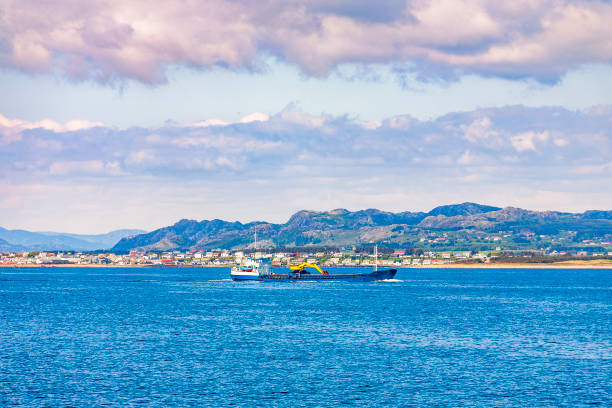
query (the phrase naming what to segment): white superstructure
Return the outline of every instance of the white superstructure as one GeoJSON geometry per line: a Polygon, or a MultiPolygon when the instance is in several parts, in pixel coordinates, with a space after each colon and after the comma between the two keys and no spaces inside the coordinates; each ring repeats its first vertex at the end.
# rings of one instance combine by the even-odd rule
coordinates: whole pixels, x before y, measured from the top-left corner
{"type": "Polygon", "coordinates": [[[232,267],[231,270],[230,275],[233,280],[260,280],[260,276],[263,274],[270,274],[270,264],[269,260],[265,259],[259,259],[245,258],[241,265],[236,267],[232,267]]]}

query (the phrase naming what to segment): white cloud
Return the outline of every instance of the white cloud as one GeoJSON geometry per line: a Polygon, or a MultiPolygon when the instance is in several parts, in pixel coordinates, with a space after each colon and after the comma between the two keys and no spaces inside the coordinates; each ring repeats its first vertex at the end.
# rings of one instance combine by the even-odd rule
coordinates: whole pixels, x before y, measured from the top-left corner
{"type": "Polygon", "coordinates": [[[17,119],[8,119],[0,113],[0,134],[2,137],[0,143],[8,143],[17,141],[21,139],[21,131],[32,129],[43,129],[50,130],[57,133],[59,132],[74,131],[104,126],[103,122],[93,122],[85,120],[72,120],[62,124],[52,120],[46,119],[39,121],[33,122],[17,119]]]}
{"type": "Polygon", "coordinates": [[[183,125],[185,127],[200,127],[219,126],[226,126],[230,124],[230,122],[225,121],[218,119],[213,119],[210,119],[202,121],[190,123],[183,125]]]}
{"type": "Polygon", "coordinates": [[[395,129],[407,130],[417,121],[410,116],[406,115],[399,115],[390,118],[384,121],[384,125],[390,128],[395,129]]]}
{"type": "Polygon", "coordinates": [[[492,122],[490,118],[486,116],[482,116],[473,120],[469,125],[461,125],[459,129],[462,129],[464,138],[473,144],[488,148],[492,148],[499,147],[503,142],[499,132],[495,130],[492,122]]]}
{"type": "Polygon", "coordinates": [[[261,55],[272,55],[299,66],[309,75],[325,75],[340,64],[359,63],[409,64],[427,75],[441,75],[446,69],[509,77],[526,76],[548,79],[557,78],[571,68],[588,63],[610,63],[612,59],[611,37],[612,5],[604,1],[523,0],[505,3],[476,0],[408,1],[399,7],[397,2],[380,2],[362,5],[351,2],[332,3],[315,0],[300,0],[293,2],[274,0],[249,1],[165,2],[160,1],[112,0],[97,2],[54,1],[52,14],[37,0],[1,0],[3,37],[7,43],[0,55],[0,66],[32,72],[50,72],[59,69],[72,78],[92,78],[105,82],[118,77],[157,83],[166,81],[165,66],[176,65],[193,67],[262,70],[261,55]]]}
{"type": "Polygon", "coordinates": [[[319,116],[311,115],[301,111],[290,109],[286,109],[280,113],[280,117],[285,121],[300,125],[317,128],[322,127],[325,122],[328,118],[324,116],[319,116]]]}
{"type": "Polygon", "coordinates": [[[536,146],[536,142],[544,142],[548,139],[549,135],[547,131],[541,132],[537,132],[529,131],[511,137],[511,141],[512,145],[516,150],[517,152],[521,152],[529,150],[533,151],[537,150],[536,146]]]}
{"type": "MultiPolygon", "coordinates": [[[[398,116],[383,121],[381,126],[364,126],[359,119],[345,116],[315,115],[287,109],[264,120],[264,116],[253,116],[263,120],[200,128],[169,124],[154,129],[140,128],[121,129],[105,127],[93,128],[84,133],[42,128],[14,133],[20,138],[0,147],[0,177],[17,183],[61,181],[75,186],[93,180],[101,186],[121,182],[134,188],[143,180],[156,180],[161,186],[206,180],[213,191],[221,185],[266,179],[276,198],[296,186],[296,177],[302,177],[308,188],[324,183],[336,186],[341,191],[368,187],[352,180],[380,180],[380,189],[401,186],[406,192],[423,183],[434,189],[461,194],[461,186],[479,184],[486,189],[495,183],[519,185],[533,183],[550,185],[561,181],[577,186],[584,185],[591,175],[597,175],[600,184],[593,188],[609,190],[604,178],[612,169],[608,163],[612,153],[612,136],[609,131],[610,115],[551,108],[509,107],[451,114],[427,121],[412,120],[407,116],[398,116]]],[[[23,122],[11,119],[11,125],[23,122]]]]}
{"type": "Polygon", "coordinates": [[[240,123],[263,122],[269,120],[269,115],[259,112],[255,112],[241,118],[241,119],[236,122],[231,122],[213,118],[202,121],[190,123],[182,125],[184,127],[204,127],[217,126],[221,127],[229,125],[235,123],[240,123]]]}
{"type": "Polygon", "coordinates": [[[472,164],[474,161],[474,159],[472,155],[469,150],[467,150],[457,159],[457,163],[460,164],[465,165],[472,164]]]}
{"type": "Polygon", "coordinates": [[[255,112],[253,113],[248,115],[244,117],[239,120],[239,123],[263,122],[269,120],[269,116],[266,114],[259,112],[255,112]]]}

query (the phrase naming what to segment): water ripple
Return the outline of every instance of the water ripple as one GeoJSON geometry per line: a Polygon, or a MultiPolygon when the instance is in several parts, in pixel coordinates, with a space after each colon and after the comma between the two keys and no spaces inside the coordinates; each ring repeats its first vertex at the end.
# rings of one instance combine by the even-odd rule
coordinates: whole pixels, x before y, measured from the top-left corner
{"type": "Polygon", "coordinates": [[[57,268],[0,271],[0,406],[56,407],[69,406],[183,407],[192,406],[316,407],[325,406],[446,406],[575,407],[591,405],[612,406],[612,270],[401,270],[393,283],[239,283],[228,280],[226,268],[63,269],[57,268]]]}

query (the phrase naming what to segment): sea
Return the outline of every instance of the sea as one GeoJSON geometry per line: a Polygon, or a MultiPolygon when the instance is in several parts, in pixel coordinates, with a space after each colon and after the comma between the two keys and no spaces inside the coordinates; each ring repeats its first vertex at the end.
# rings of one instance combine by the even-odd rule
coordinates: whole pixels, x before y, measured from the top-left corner
{"type": "Polygon", "coordinates": [[[48,267],[44,268],[0,268],[0,406],[47,407],[234,407],[575,407],[612,406],[612,269],[400,269],[395,280],[369,283],[333,282],[234,282],[229,279],[229,268],[108,268],[48,267]]]}

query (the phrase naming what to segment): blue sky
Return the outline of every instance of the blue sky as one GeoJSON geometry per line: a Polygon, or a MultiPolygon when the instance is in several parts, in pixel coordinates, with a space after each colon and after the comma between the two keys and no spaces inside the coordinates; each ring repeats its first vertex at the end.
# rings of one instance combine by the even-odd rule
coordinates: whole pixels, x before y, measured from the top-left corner
{"type": "Polygon", "coordinates": [[[0,112],[8,117],[34,121],[49,118],[63,122],[77,118],[103,122],[113,126],[157,126],[167,121],[190,122],[215,118],[227,121],[235,121],[253,112],[261,112],[272,115],[293,104],[310,113],[356,116],[363,120],[381,120],[392,115],[409,114],[420,119],[431,119],[451,112],[471,110],[476,108],[522,104],[528,106],[561,106],[571,109],[583,109],[591,106],[610,103],[612,98],[612,67],[603,64],[589,65],[570,71],[553,84],[542,84],[533,79],[514,80],[502,78],[467,75],[453,80],[424,82],[418,80],[414,74],[402,75],[385,66],[360,67],[353,65],[342,66],[324,78],[306,77],[297,67],[271,60],[265,72],[232,71],[216,69],[203,70],[175,67],[168,72],[168,83],[155,85],[128,80],[112,84],[102,84],[92,81],[78,81],[51,75],[36,75],[14,71],[0,72],[0,82],[8,97],[0,100],[0,112]]]}
{"type": "Polygon", "coordinates": [[[118,228],[158,228],[183,218],[284,221],[298,209],[364,208],[373,207],[392,211],[427,210],[437,205],[467,201],[542,210],[611,209],[612,199],[612,51],[610,47],[612,7],[608,2],[546,0],[494,5],[476,0],[382,1],[373,7],[369,1],[225,1],[160,3],[153,7],[130,1],[50,2],[0,0],[0,227],[96,233],[118,228]]]}

